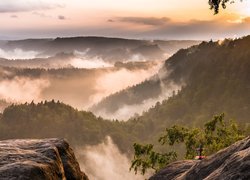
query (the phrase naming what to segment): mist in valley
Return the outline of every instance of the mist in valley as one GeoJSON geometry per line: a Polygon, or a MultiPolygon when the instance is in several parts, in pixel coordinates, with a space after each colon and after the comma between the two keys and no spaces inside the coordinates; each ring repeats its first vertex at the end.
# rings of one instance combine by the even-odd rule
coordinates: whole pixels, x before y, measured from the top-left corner
{"type": "Polygon", "coordinates": [[[121,106],[114,112],[106,112],[108,111],[104,109],[104,110],[93,112],[97,115],[103,117],[107,119],[115,119],[123,121],[126,121],[130,119],[131,118],[136,117],[141,115],[149,109],[155,106],[157,102],[161,103],[164,100],[166,100],[173,95],[174,92],[178,92],[183,86],[183,84],[176,84],[173,82],[172,82],[165,85],[163,85],[161,89],[161,92],[158,97],[154,98],[149,98],[144,100],[139,104],[134,103],[134,104],[131,105],[125,104],[121,106]]]}
{"type": "Polygon", "coordinates": [[[32,59],[36,58],[39,54],[39,52],[35,51],[25,51],[21,49],[15,48],[17,49],[9,50],[5,50],[0,48],[0,58],[3,58],[11,60],[20,59],[32,59]]]}
{"type": "Polygon", "coordinates": [[[52,56],[37,50],[25,50],[16,48],[8,49],[0,49],[0,64],[2,67],[0,71],[1,76],[0,81],[0,98],[9,103],[22,103],[34,101],[35,102],[54,99],[63,102],[81,110],[87,109],[100,101],[105,97],[141,82],[155,74],[162,65],[164,59],[154,60],[146,60],[148,59],[145,55],[134,53],[136,54],[131,54],[125,58],[120,58],[115,61],[110,59],[108,55],[105,55],[105,60],[99,55],[92,52],[90,48],[81,51],[77,50],[68,53],[62,52],[52,56]]]}
{"type": "MultiPolygon", "coordinates": [[[[121,52],[126,52],[124,57],[120,56],[110,56],[104,51],[102,55],[93,53],[95,51],[90,48],[83,50],[78,50],[55,53],[48,54],[37,49],[33,50],[26,50],[14,48],[9,50],[3,49],[0,50],[0,108],[1,112],[9,105],[13,103],[15,104],[45,101],[53,100],[62,102],[71,106],[79,110],[91,110],[92,107],[113,94],[118,93],[142,83],[146,80],[153,80],[155,76],[159,77],[161,82],[160,85],[161,92],[157,97],[147,98],[140,103],[130,104],[121,106],[114,112],[99,111],[93,112],[96,115],[108,120],[118,119],[120,121],[127,121],[130,117],[138,116],[142,114],[157,103],[162,101],[173,95],[173,91],[181,90],[182,84],[177,84],[172,81],[164,82],[168,74],[167,70],[162,71],[165,60],[170,55],[163,51],[159,51],[157,46],[152,46],[155,52],[155,57],[153,56],[149,46],[143,46],[133,51],[126,48],[121,52]]],[[[135,175],[134,172],[129,170],[131,163],[131,154],[122,153],[117,144],[112,141],[111,137],[107,137],[104,141],[97,145],[77,146],[76,153],[82,170],[92,179],[104,180],[115,179],[125,180],[129,179],[142,180],[150,176],[150,174],[143,176],[139,174],[135,175]]]]}
{"type": "Polygon", "coordinates": [[[93,146],[79,147],[76,150],[76,155],[79,161],[81,169],[88,174],[88,175],[90,179],[107,180],[113,179],[126,180],[130,179],[137,180],[144,180],[148,175],[135,174],[134,171],[129,170],[131,163],[130,157],[129,159],[126,154],[121,153],[117,146],[115,145],[110,137],[106,137],[106,138],[102,143],[93,146]]]}
{"type": "Polygon", "coordinates": [[[119,68],[113,67],[108,68],[80,69],[68,68],[70,69],[52,69],[48,70],[34,69],[32,70],[33,74],[29,74],[30,69],[24,69],[20,71],[16,69],[8,69],[4,68],[0,70],[4,75],[0,80],[0,98],[11,102],[20,103],[29,102],[33,100],[36,102],[44,100],[49,100],[53,99],[61,101],[71,105],[72,106],[79,109],[86,109],[92,105],[99,102],[104,97],[128,87],[139,83],[153,75],[158,69],[159,65],[155,65],[146,69],[142,68],[134,69],[119,68]]]}
{"type": "MultiPolygon", "coordinates": [[[[90,50],[89,48],[84,51],[75,51],[71,53],[60,53],[52,57],[38,58],[32,57],[40,52],[19,50],[9,51],[5,53],[20,59],[10,59],[0,60],[1,67],[0,72],[3,76],[0,79],[0,98],[9,103],[23,103],[32,101],[36,102],[55,99],[70,105],[80,110],[87,110],[101,101],[106,97],[130,87],[134,86],[146,80],[151,78],[156,74],[163,79],[167,77],[167,70],[159,71],[163,66],[164,59],[149,61],[142,55],[135,54],[123,61],[112,62],[96,56],[89,60],[87,54],[90,50]],[[18,56],[22,54],[27,54],[23,58],[18,56]]],[[[161,81],[161,93],[156,97],[148,98],[139,103],[129,104],[125,104],[114,112],[109,112],[105,110],[93,111],[96,115],[109,119],[127,120],[132,117],[140,115],[145,111],[152,107],[157,103],[171,96],[174,91],[179,91],[182,85],[171,82],[165,84],[161,81]]],[[[3,55],[0,57],[5,58],[9,57],[3,55]]]]}
{"type": "Polygon", "coordinates": [[[237,143],[226,149],[222,149],[250,135],[250,34],[250,1],[218,0],[201,1],[197,0],[183,1],[155,0],[137,1],[97,0],[89,1],[71,0],[1,0],[0,5],[0,19],[2,26],[0,32],[0,162],[0,179],[64,179],[109,180],[186,179],[222,177],[226,179],[248,178],[249,153],[245,153],[249,144],[248,140],[237,143]],[[240,165],[236,168],[232,168],[235,164],[240,165]]]}
{"type": "MultiPolygon", "coordinates": [[[[24,103],[46,101],[54,99],[70,105],[80,110],[86,110],[95,104],[99,103],[102,99],[108,96],[140,83],[150,78],[157,73],[164,63],[164,59],[154,60],[148,60],[140,54],[134,54],[127,59],[114,62],[105,60],[97,56],[90,58],[85,54],[89,51],[76,51],[72,53],[60,53],[51,57],[39,57],[40,52],[34,51],[24,51],[20,49],[15,49],[11,51],[0,50],[1,64],[0,73],[0,110],[3,111],[5,107],[13,103],[15,104],[24,103]]],[[[89,146],[77,147],[76,153],[82,170],[87,173],[90,179],[108,180],[109,179],[119,179],[124,180],[129,179],[142,180],[146,177],[139,174],[135,175],[134,172],[129,170],[131,162],[131,158],[126,154],[122,153],[109,136],[103,142],[97,145],[89,146]]],[[[148,109],[156,103],[171,95],[172,90],[180,88],[173,84],[162,92],[161,96],[155,99],[146,99],[143,103],[129,106],[123,106],[116,112],[112,114],[101,113],[95,114],[107,119],[113,119],[126,120],[135,114],[140,114],[148,109]]]]}

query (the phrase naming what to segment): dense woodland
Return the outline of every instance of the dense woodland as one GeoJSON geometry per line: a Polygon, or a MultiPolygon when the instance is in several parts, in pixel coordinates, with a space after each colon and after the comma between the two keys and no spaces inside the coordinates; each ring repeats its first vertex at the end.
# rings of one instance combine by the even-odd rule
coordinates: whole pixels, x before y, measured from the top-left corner
{"type": "MultiPolygon", "coordinates": [[[[162,102],[157,104],[139,117],[130,119],[126,122],[120,122],[116,120],[111,121],[96,117],[91,112],[79,111],[69,106],[59,102],[51,101],[47,101],[36,104],[32,102],[19,105],[14,104],[5,109],[1,115],[0,126],[0,139],[17,138],[32,138],[55,137],[63,137],[67,139],[74,145],[96,144],[102,141],[107,135],[111,136],[114,141],[123,152],[132,153],[132,144],[135,142],[146,142],[155,143],[163,130],[175,124],[179,124],[192,127],[197,126],[202,126],[203,123],[209,120],[216,114],[224,112],[227,119],[235,119],[248,134],[250,131],[249,116],[250,117],[250,45],[250,36],[241,39],[233,40],[226,40],[222,42],[203,42],[199,45],[187,49],[183,49],[179,51],[165,62],[165,68],[171,68],[172,71],[168,78],[175,82],[185,82],[185,86],[179,92],[174,92],[172,97],[162,102]]],[[[150,82],[145,83],[152,89],[150,82]]]]}

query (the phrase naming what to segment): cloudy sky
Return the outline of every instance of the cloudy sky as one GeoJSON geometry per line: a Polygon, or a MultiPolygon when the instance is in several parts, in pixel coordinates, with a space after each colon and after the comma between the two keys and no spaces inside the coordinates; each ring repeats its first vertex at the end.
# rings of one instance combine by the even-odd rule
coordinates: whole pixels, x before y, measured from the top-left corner
{"type": "Polygon", "coordinates": [[[0,32],[0,39],[44,38],[47,37],[70,36],[88,36],[92,35],[130,38],[151,39],[202,39],[206,40],[211,39],[221,39],[227,37],[236,37],[250,34],[250,0],[246,0],[227,6],[229,7],[218,15],[213,15],[213,11],[210,11],[206,0],[107,0],[0,0],[0,21],[1,25],[0,32]]]}

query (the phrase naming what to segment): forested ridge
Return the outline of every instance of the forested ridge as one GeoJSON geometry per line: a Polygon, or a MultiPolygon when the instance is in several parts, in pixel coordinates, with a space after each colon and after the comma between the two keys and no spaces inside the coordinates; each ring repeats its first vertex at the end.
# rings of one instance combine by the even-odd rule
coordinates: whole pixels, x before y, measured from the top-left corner
{"type": "Polygon", "coordinates": [[[91,112],[79,111],[71,107],[60,102],[50,101],[41,102],[37,104],[33,103],[27,103],[19,105],[12,105],[5,109],[1,115],[0,126],[0,139],[18,138],[66,137],[73,145],[97,144],[103,140],[105,136],[109,135],[123,152],[127,152],[131,153],[133,142],[148,142],[153,143],[164,129],[174,124],[179,124],[189,126],[200,126],[214,115],[225,112],[227,118],[235,119],[245,131],[249,133],[250,101],[250,36],[241,39],[233,40],[226,40],[222,42],[204,42],[199,45],[187,49],[183,49],[179,51],[165,62],[165,66],[172,69],[171,73],[168,77],[177,83],[183,81],[185,82],[185,86],[178,92],[174,92],[172,97],[162,102],[157,104],[139,117],[131,119],[126,122],[120,122],[116,120],[110,121],[94,116],[91,112]]]}

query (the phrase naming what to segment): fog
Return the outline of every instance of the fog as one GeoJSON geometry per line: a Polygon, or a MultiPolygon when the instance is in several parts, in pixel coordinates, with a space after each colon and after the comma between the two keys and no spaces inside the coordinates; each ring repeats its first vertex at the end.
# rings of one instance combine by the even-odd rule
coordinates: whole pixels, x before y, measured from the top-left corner
{"type": "MultiPolygon", "coordinates": [[[[123,103],[123,105],[118,106],[116,111],[109,111],[109,108],[104,105],[96,111],[94,108],[93,112],[98,116],[105,117],[103,118],[110,119],[116,119],[122,121],[126,121],[132,117],[134,117],[142,114],[149,109],[155,106],[157,102],[162,102],[162,101],[167,99],[173,95],[173,92],[178,92],[185,85],[184,81],[177,84],[170,79],[168,79],[170,72],[171,74],[171,69],[164,68],[166,67],[162,65],[160,70],[153,72],[159,72],[153,75],[157,74],[156,78],[155,78],[151,76],[150,81],[160,81],[160,91],[161,93],[156,97],[155,97],[144,99],[141,103],[127,104],[121,100],[120,104],[123,103]]],[[[111,96],[109,97],[108,97],[110,101],[114,101],[112,96],[111,96]]],[[[141,73],[138,73],[138,77],[140,77],[141,73]]],[[[136,93],[140,93],[139,90],[138,92],[134,92],[136,93]]],[[[127,92],[122,92],[125,93],[127,92]]]]}
{"type": "MultiPolygon", "coordinates": [[[[80,110],[87,110],[89,107],[98,102],[103,98],[113,93],[120,91],[129,86],[132,86],[141,82],[153,75],[159,68],[161,63],[147,64],[140,66],[132,65],[132,68],[116,67],[111,67],[83,69],[66,68],[62,69],[47,69],[46,71],[37,69],[27,70],[19,70],[15,68],[2,67],[0,70],[0,98],[11,102],[19,103],[44,100],[50,100],[52,99],[61,101],[74,107],[80,110]]],[[[92,63],[98,63],[98,60],[92,63]]]]}
{"type": "Polygon", "coordinates": [[[116,92],[118,92],[126,88],[140,83],[149,78],[156,73],[161,65],[161,63],[159,63],[159,64],[148,69],[144,70],[145,69],[134,70],[130,70],[123,68],[117,71],[111,71],[97,78],[95,87],[96,93],[90,97],[91,104],[89,104],[89,108],[92,105],[97,103],[105,97],[116,92]]]}
{"type": "Polygon", "coordinates": [[[92,146],[88,146],[84,148],[78,148],[76,151],[76,155],[78,158],[80,164],[81,170],[87,174],[89,178],[89,179],[98,180],[143,180],[147,177],[144,177],[138,173],[136,176],[133,171],[129,171],[130,165],[131,165],[131,161],[129,159],[126,155],[121,153],[116,145],[115,145],[110,137],[107,137],[104,142],[98,145],[92,146]]]}
{"type": "Polygon", "coordinates": [[[162,88],[162,92],[159,97],[155,98],[152,98],[144,100],[143,102],[139,104],[129,105],[124,105],[121,107],[115,112],[109,113],[104,110],[102,111],[95,112],[96,115],[103,117],[107,119],[116,119],[120,120],[125,121],[134,116],[142,115],[143,112],[146,111],[151,108],[154,107],[157,102],[161,102],[166,99],[167,99],[173,95],[173,91],[177,92],[183,86],[175,84],[172,82],[167,85],[164,85],[162,88]]]}
{"type": "Polygon", "coordinates": [[[11,59],[31,59],[36,58],[39,53],[40,52],[32,51],[23,51],[22,49],[18,49],[18,48],[13,50],[9,50],[7,51],[0,48],[0,58],[11,59]]]}
{"type": "MultiPolygon", "coordinates": [[[[53,57],[48,58],[32,59],[39,55],[39,52],[31,51],[25,51],[18,49],[7,51],[0,49],[0,57],[12,59],[8,61],[1,61],[2,65],[7,67],[24,68],[30,68],[34,70],[30,71],[27,71],[21,75],[15,74],[19,71],[14,68],[8,72],[2,68],[0,73],[4,73],[7,78],[2,78],[0,86],[0,98],[9,102],[21,103],[26,102],[48,100],[55,99],[70,105],[80,110],[88,110],[92,105],[96,104],[106,97],[122,90],[140,83],[154,75],[162,66],[163,62],[162,60],[154,61],[147,61],[141,54],[134,54],[128,59],[121,62],[109,62],[99,57],[88,58],[89,49],[83,52],[75,51],[72,53],[61,53],[53,57]],[[35,68],[47,69],[45,71],[41,71],[35,68]],[[42,74],[38,76],[35,74],[42,74]]],[[[135,114],[135,113],[140,114],[151,107],[158,101],[160,101],[167,97],[166,93],[155,99],[148,99],[143,102],[144,103],[121,107],[118,111],[113,114],[109,114],[104,112],[97,113],[105,118],[126,119],[135,114]]]]}
{"type": "Polygon", "coordinates": [[[44,88],[48,87],[50,84],[48,80],[44,79],[33,79],[21,77],[16,77],[12,79],[4,79],[0,81],[0,99],[3,99],[7,101],[16,102],[20,102],[24,103],[25,102],[38,101],[42,100],[41,93],[42,92],[44,88]]]}
{"type": "Polygon", "coordinates": [[[97,58],[90,59],[80,58],[74,58],[71,60],[69,62],[70,65],[76,68],[84,68],[88,69],[99,68],[112,67],[113,65],[113,64],[103,61],[102,59],[97,57],[97,58]]]}

